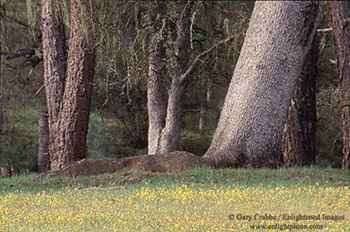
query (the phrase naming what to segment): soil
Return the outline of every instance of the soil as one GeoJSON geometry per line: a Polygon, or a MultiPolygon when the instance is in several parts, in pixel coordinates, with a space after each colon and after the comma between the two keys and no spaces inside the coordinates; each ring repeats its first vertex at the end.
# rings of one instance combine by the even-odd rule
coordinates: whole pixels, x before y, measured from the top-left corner
{"type": "Polygon", "coordinates": [[[43,175],[53,177],[64,175],[75,176],[88,174],[90,175],[94,175],[106,173],[111,173],[125,170],[130,173],[169,172],[174,172],[172,171],[180,172],[191,169],[195,167],[205,166],[216,167],[215,161],[197,156],[191,153],[182,151],[176,151],[171,153],[152,155],[146,155],[122,158],[90,159],[85,159],[71,164],[59,170],[46,173],[43,175]]]}

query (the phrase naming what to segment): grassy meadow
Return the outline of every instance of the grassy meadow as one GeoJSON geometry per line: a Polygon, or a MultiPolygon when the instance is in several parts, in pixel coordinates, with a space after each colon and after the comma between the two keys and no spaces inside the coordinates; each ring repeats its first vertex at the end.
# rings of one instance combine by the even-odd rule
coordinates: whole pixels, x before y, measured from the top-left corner
{"type": "Polygon", "coordinates": [[[349,229],[350,221],[350,172],[338,169],[300,168],[262,169],[253,170],[245,169],[224,169],[197,168],[183,173],[148,173],[138,174],[118,173],[95,176],[67,177],[35,179],[36,174],[28,174],[0,180],[0,231],[265,231],[345,231],[349,229]]]}

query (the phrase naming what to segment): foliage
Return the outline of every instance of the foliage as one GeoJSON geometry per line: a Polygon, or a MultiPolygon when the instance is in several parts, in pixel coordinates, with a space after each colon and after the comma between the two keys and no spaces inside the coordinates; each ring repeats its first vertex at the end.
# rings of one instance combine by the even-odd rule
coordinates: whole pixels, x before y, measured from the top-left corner
{"type": "Polygon", "coordinates": [[[192,153],[201,156],[208,150],[210,144],[211,138],[210,136],[205,135],[194,132],[189,130],[186,130],[182,132],[181,137],[180,146],[182,150],[191,152],[192,153]]]}
{"type": "Polygon", "coordinates": [[[92,113],[90,116],[89,129],[87,141],[89,156],[91,158],[117,158],[144,154],[148,151],[128,146],[128,144],[125,144],[125,135],[123,135],[123,127],[121,122],[109,118],[104,116],[97,113],[92,113]]]}
{"type": "Polygon", "coordinates": [[[37,156],[38,142],[37,134],[39,110],[35,106],[37,102],[33,101],[23,106],[18,105],[12,109],[6,108],[5,122],[3,134],[7,136],[1,136],[0,149],[1,154],[0,159],[0,163],[11,166],[15,172],[24,171],[33,171],[37,169],[37,156]]]}

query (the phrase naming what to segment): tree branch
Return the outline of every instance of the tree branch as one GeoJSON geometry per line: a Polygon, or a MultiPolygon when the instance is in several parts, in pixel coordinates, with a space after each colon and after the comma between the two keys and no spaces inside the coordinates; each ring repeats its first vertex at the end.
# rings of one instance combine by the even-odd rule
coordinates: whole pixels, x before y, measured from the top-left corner
{"type": "Polygon", "coordinates": [[[14,17],[9,16],[2,14],[0,14],[0,16],[4,18],[4,19],[8,19],[13,21],[22,26],[28,28],[31,26],[26,23],[22,21],[17,19],[14,17]]]}
{"type": "Polygon", "coordinates": [[[331,28],[326,28],[322,29],[317,29],[317,32],[328,32],[334,30],[331,28]]]}
{"type": "Polygon", "coordinates": [[[6,55],[5,59],[7,60],[11,60],[16,58],[21,57],[23,56],[27,58],[32,56],[35,55],[40,59],[42,59],[42,51],[38,48],[23,48],[25,49],[20,49],[14,52],[5,53],[6,55]]]}
{"type": "Polygon", "coordinates": [[[202,52],[194,59],[192,63],[189,67],[185,72],[182,76],[181,74],[180,81],[182,82],[188,77],[196,66],[199,61],[200,61],[202,57],[206,55],[215,49],[220,45],[226,43],[234,38],[234,36],[230,36],[232,37],[229,37],[224,40],[220,41],[212,46],[206,50],[202,52]]]}

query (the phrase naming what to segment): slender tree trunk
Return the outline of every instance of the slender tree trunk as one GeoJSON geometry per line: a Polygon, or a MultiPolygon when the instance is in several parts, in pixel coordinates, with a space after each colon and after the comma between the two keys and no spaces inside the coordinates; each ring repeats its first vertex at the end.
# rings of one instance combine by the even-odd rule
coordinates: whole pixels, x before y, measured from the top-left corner
{"type": "Polygon", "coordinates": [[[163,153],[171,152],[177,150],[179,145],[181,128],[181,101],[184,93],[186,81],[183,77],[188,67],[188,61],[189,59],[187,51],[190,44],[190,14],[193,2],[180,1],[176,5],[176,12],[178,16],[178,19],[176,23],[176,34],[177,36],[174,45],[175,60],[174,69],[171,86],[168,95],[168,101],[165,125],[161,132],[160,148],[160,152],[163,153]]]}
{"type": "Polygon", "coordinates": [[[87,36],[90,29],[86,22],[84,25],[81,20],[85,20],[82,15],[82,11],[81,7],[84,7],[85,1],[78,4],[77,0],[71,0],[71,20],[70,24],[71,28],[69,46],[67,76],[63,100],[62,110],[60,111],[58,124],[59,132],[56,136],[58,137],[58,144],[55,145],[60,149],[51,157],[51,170],[57,170],[72,162],[86,158],[87,154],[86,138],[88,130],[88,126],[90,110],[91,96],[91,90],[94,73],[95,59],[95,53],[92,47],[92,39],[87,36]]]}
{"type": "Polygon", "coordinates": [[[304,61],[310,47],[316,29],[314,25],[318,14],[318,3],[310,1],[285,2],[281,1],[259,1],[255,4],[250,23],[240,55],[225,101],[219,122],[211,145],[204,157],[214,159],[218,166],[238,166],[257,167],[264,165],[275,166],[281,158],[282,152],[281,144],[283,128],[289,104],[295,89],[295,83],[302,69],[304,61]]]}
{"type": "Polygon", "coordinates": [[[49,145],[49,133],[48,116],[48,112],[46,102],[44,101],[40,112],[38,130],[38,143],[39,147],[38,152],[38,171],[40,172],[44,172],[50,169],[50,158],[48,149],[49,145]]]}
{"type": "Polygon", "coordinates": [[[208,90],[208,78],[207,76],[203,76],[201,82],[202,89],[204,92],[202,95],[202,97],[200,109],[199,128],[200,133],[203,133],[204,131],[204,130],[206,119],[208,108],[209,93],[208,90]]]}
{"type": "Polygon", "coordinates": [[[340,86],[341,116],[341,126],[343,145],[343,168],[350,169],[350,1],[331,1],[331,8],[334,40],[336,53],[337,53],[337,68],[339,75],[340,86]]]}
{"type": "Polygon", "coordinates": [[[166,51],[165,47],[166,39],[166,27],[165,23],[166,5],[163,1],[149,3],[151,20],[153,24],[150,32],[151,36],[149,44],[149,66],[148,75],[147,98],[148,116],[149,120],[148,139],[148,154],[155,154],[159,152],[160,146],[160,138],[161,132],[165,125],[166,109],[166,98],[165,94],[166,74],[166,51]]]}
{"type": "Polygon", "coordinates": [[[318,45],[315,38],[311,47],[304,64],[303,70],[299,76],[295,93],[289,107],[288,114],[284,128],[283,135],[282,144],[284,164],[288,166],[299,165],[310,165],[314,163],[316,158],[316,148],[315,144],[317,115],[316,114],[316,79],[318,75],[317,69],[318,51],[318,45]]]}
{"type": "Polygon", "coordinates": [[[1,92],[0,94],[0,134],[1,136],[3,125],[3,97],[1,92]]]}

